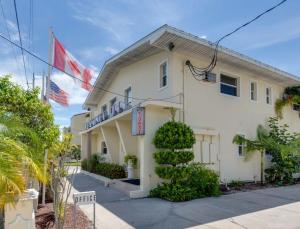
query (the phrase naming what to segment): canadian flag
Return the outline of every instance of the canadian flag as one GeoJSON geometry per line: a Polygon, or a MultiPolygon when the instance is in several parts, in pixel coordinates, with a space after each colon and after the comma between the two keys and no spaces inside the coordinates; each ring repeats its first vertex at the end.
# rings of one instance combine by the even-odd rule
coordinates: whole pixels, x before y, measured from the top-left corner
{"type": "Polygon", "coordinates": [[[52,65],[58,69],[77,78],[78,80],[75,80],[75,82],[79,80],[82,88],[91,91],[93,88],[90,82],[92,78],[91,71],[74,58],[72,54],[65,49],[63,45],[59,42],[57,38],[53,36],[53,52],[52,65]]]}

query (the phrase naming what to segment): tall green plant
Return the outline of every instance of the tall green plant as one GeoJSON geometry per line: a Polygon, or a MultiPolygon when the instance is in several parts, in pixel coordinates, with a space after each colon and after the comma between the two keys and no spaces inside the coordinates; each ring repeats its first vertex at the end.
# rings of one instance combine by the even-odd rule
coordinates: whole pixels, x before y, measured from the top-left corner
{"type": "Polygon", "coordinates": [[[24,192],[29,177],[33,177],[40,181],[45,182],[46,180],[42,172],[42,160],[41,153],[42,149],[40,146],[42,143],[38,135],[31,129],[25,126],[19,118],[15,116],[0,113],[0,186],[0,208],[3,208],[5,204],[11,203],[13,204],[19,195],[24,192]]]}
{"type": "Polygon", "coordinates": [[[183,123],[172,120],[166,123],[158,129],[154,137],[153,142],[158,151],[154,153],[154,158],[157,164],[155,171],[159,177],[167,181],[164,183],[151,191],[151,195],[166,199],[173,201],[182,201],[192,199],[196,194],[196,190],[182,184],[183,182],[188,179],[191,169],[187,164],[189,161],[193,160],[194,156],[193,151],[190,150],[195,142],[195,138],[192,129],[183,123]]]}
{"type": "Polygon", "coordinates": [[[295,86],[293,87],[289,87],[285,88],[283,95],[284,96],[280,99],[277,99],[276,103],[275,101],[275,111],[278,117],[281,119],[283,116],[282,112],[283,108],[289,105],[298,104],[300,103],[300,86],[295,86]]]}
{"type": "Polygon", "coordinates": [[[261,178],[262,183],[264,179],[264,154],[266,151],[270,153],[272,157],[271,160],[272,164],[270,168],[266,169],[267,177],[266,175],[267,181],[276,182],[284,180],[289,181],[293,180],[292,175],[300,166],[300,162],[299,158],[300,152],[300,142],[299,135],[294,133],[289,133],[287,124],[281,125],[279,123],[278,118],[274,118],[270,117],[267,123],[268,129],[267,129],[260,125],[257,128],[257,135],[255,139],[248,139],[240,135],[236,135],[233,140],[234,143],[241,145],[243,145],[246,153],[245,159],[248,160],[254,152],[260,152],[261,178]]]}

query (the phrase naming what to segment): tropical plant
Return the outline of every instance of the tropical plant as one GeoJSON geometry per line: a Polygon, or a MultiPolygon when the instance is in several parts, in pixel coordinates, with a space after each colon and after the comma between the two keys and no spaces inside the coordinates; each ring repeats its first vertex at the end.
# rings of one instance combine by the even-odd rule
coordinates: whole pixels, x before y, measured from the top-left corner
{"type": "Polygon", "coordinates": [[[267,176],[267,180],[274,182],[285,180],[292,180],[292,174],[297,171],[300,166],[298,158],[300,154],[300,142],[298,134],[288,132],[288,126],[284,125],[280,126],[277,118],[270,117],[268,121],[268,130],[261,125],[257,127],[256,139],[248,139],[241,135],[236,135],[233,140],[233,142],[239,145],[243,145],[246,154],[244,159],[247,160],[251,157],[253,153],[260,152],[260,158],[261,182],[263,185],[264,177],[264,156],[265,152],[269,152],[273,158],[271,160],[272,164],[270,168],[266,169],[267,176]]]}
{"type": "Polygon", "coordinates": [[[4,207],[5,204],[10,203],[14,204],[19,195],[23,193],[30,178],[34,178],[42,182],[46,182],[46,179],[43,175],[42,168],[43,164],[42,149],[40,146],[42,145],[40,138],[33,130],[27,127],[22,123],[21,119],[13,115],[8,115],[3,112],[0,112],[0,183],[0,209],[4,207]]]}
{"type": "Polygon", "coordinates": [[[72,184],[74,180],[74,175],[77,171],[78,167],[76,166],[72,172],[66,162],[70,156],[72,152],[72,147],[71,142],[72,134],[64,134],[62,141],[57,142],[49,149],[52,159],[50,162],[50,185],[53,195],[53,204],[55,223],[55,228],[62,229],[64,225],[65,219],[65,214],[67,201],[71,191],[72,184]]]}
{"type": "Polygon", "coordinates": [[[59,136],[59,128],[54,123],[54,116],[51,110],[51,107],[40,100],[39,88],[25,90],[20,86],[10,81],[10,76],[0,77],[0,111],[7,114],[9,113],[17,116],[22,117],[22,122],[24,126],[26,126],[32,130],[37,133],[37,134],[41,140],[42,145],[49,147],[56,142],[59,136]]]}
{"type": "Polygon", "coordinates": [[[285,88],[282,98],[277,100],[275,104],[275,111],[278,117],[281,118],[283,117],[282,111],[284,107],[289,105],[298,104],[300,103],[300,86],[296,86],[292,87],[289,87],[285,88]]]}

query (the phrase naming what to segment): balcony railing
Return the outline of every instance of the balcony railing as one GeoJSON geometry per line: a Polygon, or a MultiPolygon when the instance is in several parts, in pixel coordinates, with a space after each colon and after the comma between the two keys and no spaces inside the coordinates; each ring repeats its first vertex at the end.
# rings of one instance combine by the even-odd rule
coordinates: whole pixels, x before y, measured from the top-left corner
{"type": "Polygon", "coordinates": [[[103,112],[98,115],[86,123],[86,129],[88,129],[104,121],[108,120],[108,119],[113,117],[131,108],[131,103],[126,104],[125,102],[120,101],[116,103],[110,108],[110,113],[109,113],[106,111],[103,112]]]}

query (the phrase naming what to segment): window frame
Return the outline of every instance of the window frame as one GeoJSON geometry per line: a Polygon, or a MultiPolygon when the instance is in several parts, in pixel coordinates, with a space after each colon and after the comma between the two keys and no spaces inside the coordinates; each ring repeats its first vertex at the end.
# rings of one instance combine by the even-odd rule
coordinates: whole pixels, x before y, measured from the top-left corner
{"type": "Polygon", "coordinates": [[[168,59],[167,59],[163,60],[163,61],[159,63],[158,68],[158,89],[161,90],[162,90],[168,87],[169,83],[169,66],[168,59]],[[162,78],[163,76],[161,74],[161,69],[162,65],[163,65],[166,64],[166,85],[162,86],[161,81],[162,83],[162,78]]]}
{"type": "Polygon", "coordinates": [[[272,87],[271,86],[267,86],[266,88],[265,86],[265,100],[266,104],[271,105],[272,105],[273,101],[273,96],[272,87]],[[269,88],[269,94],[268,96],[267,91],[269,88]],[[269,101],[268,103],[268,99],[269,97],[269,101]]]}
{"type": "Polygon", "coordinates": [[[240,98],[240,93],[241,95],[240,88],[241,88],[240,85],[241,82],[240,77],[234,75],[229,73],[224,72],[220,72],[219,75],[219,93],[223,96],[229,97],[232,98],[240,98]],[[232,87],[236,87],[236,95],[233,95],[225,93],[222,92],[221,89],[222,84],[228,86],[232,87]],[[236,79],[236,84],[238,85],[234,86],[226,83],[222,83],[221,79],[222,77],[222,75],[228,77],[236,79]]]}
{"type": "MultiPolygon", "coordinates": [[[[243,144],[241,145],[237,145],[237,152],[239,157],[245,157],[245,145],[243,144]],[[242,147],[242,154],[240,154],[240,147],[242,147]]],[[[245,138],[246,138],[246,134],[242,133],[238,133],[238,135],[240,135],[244,137],[245,138]]]]}
{"type": "Polygon", "coordinates": [[[255,102],[259,101],[258,100],[258,82],[253,80],[250,80],[249,91],[250,101],[255,102]],[[256,84],[255,85],[255,99],[252,99],[252,83],[256,84]]]}

